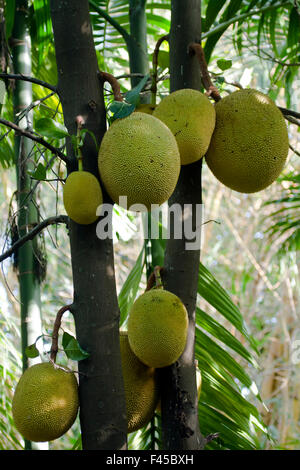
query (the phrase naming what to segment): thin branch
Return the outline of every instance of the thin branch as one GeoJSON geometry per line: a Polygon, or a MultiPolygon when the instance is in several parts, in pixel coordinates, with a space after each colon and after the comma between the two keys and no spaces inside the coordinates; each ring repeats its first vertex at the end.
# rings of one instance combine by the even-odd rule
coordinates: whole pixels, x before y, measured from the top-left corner
{"type": "Polygon", "coordinates": [[[123,97],[120,90],[120,85],[116,78],[111,74],[106,72],[100,71],[99,74],[103,82],[108,81],[106,82],[110,83],[114,96],[115,101],[119,101],[121,102],[123,101],[123,97]]]}
{"type": "Polygon", "coordinates": [[[152,103],[155,107],[156,102],[157,86],[157,74],[158,60],[158,56],[161,44],[165,41],[169,41],[169,35],[167,34],[158,39],[153,53],[153,57],[152,62],[153,66],[152,85],[151,84],[152,103]]]}
{"type": "Polygon", "coordinates": [[[10,79],[17,80],[21,80],[30,82],[44,87],[58,94],[57,87],[46,82],[35,78],[34,77],[28,76],[21,74],[16,74],[0,73],[0,78],[10,79]]]}
{"type": "Polygon", "coordinates": [[[144,78],[145,76],[145,74],[139,73],[129,73],[127,74],[123,74],[115,77],[118,81],[118,79],[127,78],[133,78],[131,77],[140,78],[144,78]]]}
{"type": "Polygon", "coordinates": [[[289,148],[298,156],[300,157],[300,152],[290,144],[289,143],[289,148]]]}
{"type": "Polygon", "coordinates": [[[69,220],[68,216],[64,215],[50,217],[44,220],[40,223],[36,225],[32,230],[22,237],[20,238],[12,245],[10,249],[3,253],[0,257],[0,263],[9,257],[28,241],[33,239],[37,234],[50,225],[56,224],[63,223],[67,225],[69,220]]]}
{"type": "Polygon", "coordinates": [[[58,156],[67,164],[72,162],[72,159],[63,153],[58,149],[50,144],[41,137],[39,137],[32,133],[21,128],[15,124],[11,122],[4,119],[0,118],[0,124],[2,124],[12,129],[16,132],[42,145],[52,152],[54,154],[58,156]]]}
{"type": "Polygon", "coordinates": [[[58,350],[58,341],[59,331],[63,314],[67,311],[72,311],[70,310],[72,306],[73,305],[65,305],[58,311],[56,317],[53,328],[52,337],[52,341],[50,353],[50,360],[54,363],[55,363],[58,350]]]}
{"type": "Polygon", "coordinates": [[[290,116],[300,119],[300,113],[293,110],[288,109],[281,107],[278,106],[278,107],[284,116],[290,116]]]}
{"type": "Polygon", "coordinates": [[[208,95],[212,96],[213,99],[217,102],[221,100],[221,97],[218,89],[213,84],[211,80],[210,74],[209,74],[205,57],[204,51],[200,43],[191,43],[188,47],[190,54],[195,54],[199,62],[201,72],[201,76],[203,85],[206,90],[208,95]]]}

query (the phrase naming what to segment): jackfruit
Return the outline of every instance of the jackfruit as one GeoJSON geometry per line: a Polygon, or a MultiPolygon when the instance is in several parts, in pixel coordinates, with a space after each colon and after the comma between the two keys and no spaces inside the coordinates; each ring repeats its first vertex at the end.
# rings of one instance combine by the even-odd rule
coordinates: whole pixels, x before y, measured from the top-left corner
{"type": "Polygon", "coordinates": [[[274,182],[281,172],[285,164],[288,155],[289,145],[287,128],[282,114],[273,101],[266,95],[254,89],[244,89],[236,91],[219,101],[216,105],[216,125],[206,157],[207,165],[218,180],[228,187],[242,193],[252,193],[262,190],[274,182]]]}
{"type": "Polygon", "coordinates": [[[120,331],[120,344],[122,368],[125,392],[127,414],[128,434],[145,426],[153,417],[159,398],[159,388],[155,369],[148,367],[139,360],[132,351],[129,345],[128,338],[128,333],[125,331],[120,331]]]}
{"type": "Polygon", "coordinates": [[[134,204],[143,204],[147,210],[151,210],[151,205],[156,204],[160,205],[168,199],[174,191],[180,173],[180,157],[176,141],[169,128],[158,119],[146,113],[134,112],[130,116],[115,121],[105,134],[100,147],[98,163],[101,179],[109,195],[114,202],[130,210],[146,210],[142,208],[129,208],[134,204]],[[119,196],[127,196],[127,201],[121,201],[119,196]]]}
{"type": "Polygon", "coordinates": [[[170,129],[176,138],[179,148],[182,165],[190,164],[201,159],[206,154],[215,125],[215,111],[214,106],[210,101],[207,96],[199,91],[191,89],[181,89],[170,94],[159,103],[153,113],[153,115],[165,123],[170,129]]]}
{"type": "Polygon", "coordinates": [[[130,346],[137,357],[145,364],[151,367],[159,368],[167,366],[175,362],[181,355],[185,347],[187,335],[188,323],[188,315],[185,307],[181,300],[174,294],[166,290],[154,288],[139,296],[133,305],[129,313],[128,324],[128,337],[130,346]]]}
{"type": "Polygon", "coordinates": [[[98,217],[96,213],[97,208],[103,203],[102,191],[98,180],[91,172],[83,171],[74,171],[68,176],[63,189],[63,200],[65,209],[69,217],[78,224],[88,225],[96,221],[98,217]]]}
{"type": "Polygon", "coordinates": [[[153,110],[154,111],[156,106],[151,104],[141,104],[136,108],[135,112],[142,112],[148,114],[153,114],[153,110]]]}
{"type": "Polygon", "coordinates": [[[28,368],[21,377],[16,387],[12,404],[12,412],[15,425],[18,430],[23,437],[28,440],[38,442],[50,441],[58,438],[68,431],[76,419],[79,405],[77,380],[74,373],[58,367],[49,362],[36,364],[28,368]]]}

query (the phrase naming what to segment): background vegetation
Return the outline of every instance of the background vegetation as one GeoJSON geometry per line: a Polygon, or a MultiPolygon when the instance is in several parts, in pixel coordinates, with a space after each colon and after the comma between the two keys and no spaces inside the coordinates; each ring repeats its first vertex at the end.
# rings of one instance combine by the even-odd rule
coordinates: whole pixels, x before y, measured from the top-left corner
{"type": "MultiPolygon", "coordinates": [[[[300,6],[294,1],[207,1],[202,2],[204,48],[212,77],[224,96],[239,86],[256,88],[270,95],[278,105],[295,111],[295,117],[289,115],[290,156],[281,178],[266,190],[252,195],[243,195],[230,190],[217,181],[204,163],[203,168],[203,184],[204,218],[198,298],[196,352],[203,383],[199,406],[199,420],[202,434],[220,433],[207,447],[237,449],[300,448],[300,369],[298,363],[291,360],[295,340],[300,339],[299,322],[299,202],[300,198],[299,153],[299,72],[300,6]]],[[[19,284],[13,257],[2,263],[0,275],[0,449],[22,449],[24,444],[13,425],[11,413],[12,393],[21,373],[20,314],[19,284]]],[[[71,302],[73,291],[68,233],[64,225],[50,226],[39,237],[39,255],[46,272],[41,288],[43,337],[37,343],[43,361],[47,357],[54,318],[59,307],[71,302]]],[[[129,31],[129,6],[126,0],[90,0],[90,7],[99,68],[119,78],[124,93],[131,88],[127,38],[129,31]]],[[[115,262],[121,319],[121,326],[125,327],[128,308],[136,296],[145,289],[147,264],[142,226],[145,219],[114,208],[115,262]]],[[[29,17],[32,46],[32,75],[51,84],[56,84],[56,68],[48,0],[29,1],[29,17]]],[[[66,177],[64,165],[39,146],[34,146],[29,157],[35,168],[47,168],[46,177],[34,173],[30,182],[38,202],[40,220],[56,214],[63,214],[61,179],[66,177]]],[[[12,131],[1,125],[0,159],[1,167],[1,183],[0,200],[2,216],[0,229],[3,252],[11,245],[17,207],[15,198],[16,182],[12,131]]],[[[170,30],[170,1],[146,2],[149,63],[151,69],[152,54],[157,40],[170,30]]],[[[62,110],[57,97],[38,85],[33,85],[34,129],[41,132],[41,118],[50,118],[62,123],[62,110]]],[[[149,427],[129,436],[129,448],[158,448],[160,440],[158,415],[149,427]]],[[[159,56],[159,76],[158,89],[160,99],[168,93],[168,44],[164,41],[159,56]]],[[[50,449],[80,448],[79,420],[63,438],[49,444],[50,449]]],[[[2,2],[6,24],[6,40],[10,38],[14,22],[15,1],[2,2]]],[[[13,121],[11,81],[9,82],[0,117],[13,121]]],[[[73,318],[65,314],[63,329],[74,335],[73,318]]],[[[51,134],[48,141],[61,148],[65,143],[51,134]]],[[[111,89],[106,85],[106,102],[108,106],[112,100],[111,89]]],[[[75,365],[61,351],[59,361],[75,365]]]]}

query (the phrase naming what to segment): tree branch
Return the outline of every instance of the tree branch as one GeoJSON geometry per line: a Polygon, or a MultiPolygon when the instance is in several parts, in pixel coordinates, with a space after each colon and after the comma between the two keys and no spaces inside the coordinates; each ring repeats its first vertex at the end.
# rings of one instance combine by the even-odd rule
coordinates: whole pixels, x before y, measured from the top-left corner
{"type": "Polygon", "coordinates": [[[28,76],[21,74],[16,74],[0,73],[0,78],[10,79],[17,80],[21,80],[30,82],[44,87],[58,94],[58,92],[57,87],[48,83],[30,76],[28,76]]]}
{"type": "Polygon", "coordinates": [[[11,122],[4,119],[0,118],[0,124],[2,124],[12,129],[16,132],[42,145],[52,152],[54,154],[58,156],[67,164],[72,162],[72,159],[66,155],[58,149],[50,144],[41,137],[39,137],[32,133],[21,128],[15,124],[11,122]]]}
{"type": "Polygon", "coordinates": [[[66,311],[71,311],[72,305],[65,305],[58,311],[55,320],[53,328],[52,336],[52,340],[50,354],[50,360],[54,363],[55,363],[58,350],[58,344],[59,330],[61,326],[61,323],[63,315],[66,311]]]}
{"type": "Polygon", "coordinates": [[[288,109],[281,107],[278,106],[278,107],[284,116],[290,116],[300,119],[300,113],[293,110],[288,109]]]}
{"type": "Polygon", "coordinates": [[[158,39],[153,54],[153,61],[152,59],[153,69],[152,81],[151,90],[152,100],[152,104],[154,107],[156,103],[157,85],[157,76],[158,58],[159,50],[162,43],[169,40],[169,35],[167,34],[158,39]]]}
{"type": "Polygon", "coordinates": [[[210,74],[209,74],[205,57],[204,51],[200,43],[191,43],[188,47],[190,54],[195,54],[198,60],[200,66],[202,83],[207,92],[207,94],[211,96],[217,102],[221,100],[221,97],[218,89],[213,84],[211,80],[210,74]]]}
{"type": "Polygon", "coordinates": [[[6,259],[12,255],[18,249],[28,241],[33,239],[37,234],[50,225],[61,223],[65,223],[67,225],[69,220],[68,216],[64,215],[60,215],[58,216],[53,216],[48,218],[44,220],[40,223],[35,226],[32,230],[22,237],[17,240],[11,247],[10,249],[0,255],[0,263],[6,259]]]}
{"type": "Polygon", "coordinates": [[[111,86],[113,93],[115,101],[119,101],[121,102],[123,101],[123,97],[120,90],[120,85],[117,79],[111,74],[106,72],[100,71],[99,74],[100,77],[103,82],[107,81],[111,86]]]}

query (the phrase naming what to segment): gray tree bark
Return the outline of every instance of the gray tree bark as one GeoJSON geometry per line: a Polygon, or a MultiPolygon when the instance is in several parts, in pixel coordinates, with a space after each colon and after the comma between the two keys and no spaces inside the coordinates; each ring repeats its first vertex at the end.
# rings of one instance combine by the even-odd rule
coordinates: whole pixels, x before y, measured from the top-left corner
{"type": "MultiPolygon", "coordinates": [[[[179,296],[187,308],[189,319],[188,337],[185,351],[175,364],[163,369],[161,374],[162,388],[162,422],[163,448],[167,450],[196,450],[204,447],[204,439],[199,430],[195,361],[194,354],[195,332],[195,314],[200,253],[200,243],[197,249],[188,250],[186,245],[189,241],[183,232],[182,239],[175,239],[172,235],[166,246],[163,280],[165,288],[179,296]]],[[[171,17],[171,28],[169,37],[170,51],[170,92],[185,88],[201,89],[201,79],[199,65],[196,58],[189,55],[188,50],[188,45],[193,42],[199,42],[201,37],[201,0],[172,0],[171,17]]],[[[175,203],[180,205],[182,211],[185,205],[190,205],[193,231],[200,229],[196,227],[196,215],[197,205],[202,204],[201,193],[201,174],[202,160],[193,164],[182,167],[177,186],[169,202],[170,206],[175,203]]],[[[184,228],[184,214],[179,221],[184,228]]]]}
{"type": "MultiPolygon", "coordinates": [[[[119,340],[119,311],[116,292],[114,269],[113,247],[111,239],[99,240],[96,235],[96,223],[85,226],[70,222],[70,236],[74,290],[74,302],[72,310],[75,319],[76,335],[80,345],[91,354],[88,359],[79,362],[80,418],[83,450],[100,450],[125,449],[127,436],[126,410],[122,376],[119,340]]],[[[51,12],[54,34],[58,75],[58,88],[62,103],[66,127],[71,134],[76,134],[75,116],[82,115],[87,128],[94,133],[99,144],[106,129],[106,123],[103,90],[97,75],[98,68],[89,15],[88,0],[51,0],[51,12]]],[[[92,139],[87,135],[83,151],[83,167],[98,177],[97,160],[97,150],[92,139]]],[[[68,154],[73,153],[68,141],[68,154]]],[[[76,170],[76,163],[67,169],[76,170]]]]}

